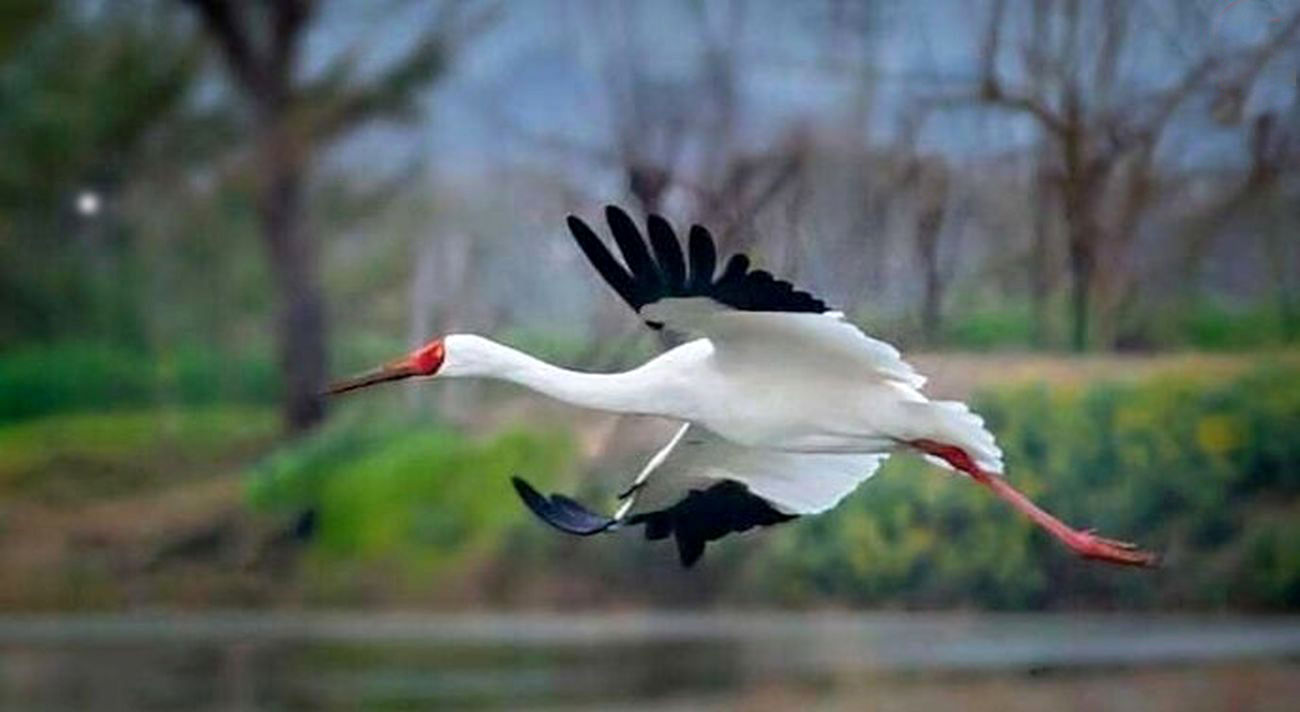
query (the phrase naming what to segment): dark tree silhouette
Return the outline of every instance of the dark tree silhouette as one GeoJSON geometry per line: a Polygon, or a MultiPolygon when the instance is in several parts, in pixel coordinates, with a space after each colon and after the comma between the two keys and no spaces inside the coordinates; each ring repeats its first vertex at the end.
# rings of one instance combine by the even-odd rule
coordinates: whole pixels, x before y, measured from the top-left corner
{"type": "Polygon", "coordinates": [[[319,274],[319,249],[305,218],[305,184],[314,152],[370,120],[414,117],[417,94],[441,75],[459,42],[472,35],[487,15],[466,15],[459,4],[441,4],[429,27],[408,52],[377,74],[358,81],[353,53],[345,52],[313,77],[304,77],[298,65],[304,39],[318,11],[315,0],[269,0],[257,4],[231,0],[181,0],[194,9],[219,50],[233,84],[251,108],[251,132],[257,161],[257,209],[279,300],[276,335],[284,387],[284,419],[290,432],[302,431],[323,419],[325,407],[321,392],[326,376],[327,317],[319,274]]]}

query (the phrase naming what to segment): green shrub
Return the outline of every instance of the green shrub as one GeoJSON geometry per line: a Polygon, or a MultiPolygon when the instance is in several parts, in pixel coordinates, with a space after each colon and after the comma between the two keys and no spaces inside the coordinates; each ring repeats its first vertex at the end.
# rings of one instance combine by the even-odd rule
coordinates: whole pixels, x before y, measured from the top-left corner
{"type": "Polygon", "coordinates": [[[1231,308],[1211,303],[1203,303],[1187,309],[1177,321],[1179,332],[1172,340],[1173,344],[1206,350],[1244,350],[1279,345],[1288,341],[1282,318],[1274,308],[1257,306],[1238,308],[1231,308]]]}
{"type": "Polygon", "coordinates": [[[1008,480],[1068,522],[1139,542],[1169,555],[1163,570],[1138,572],[1076,561],[1058,544],[980,488],[911,459],[897,458],[835,511],[779,531],[761,566],[760,582],[791,602],[827,599],[865,604],[970,605],[1003,608],[1059,606],[1082,603],[1096,606],[1219,605],[1286,610],[1300,604],[1300,436],[1300,368],[1266,367],[1229,382],[1209,383],[1194,377],[1162,378],[1135,385],[1100,384],[1079,390],[1038,386],[985,393],[976,402],[1005,451],[1008,480]]]}
{"type": "Polygon", "coordinates": [[[0,421],[22,419],[60,411],[104,409],[120,405],[138,405],[154,399],[156,382],[150,363],[138,354],[105,345],[90,343],[65,343],[54,346],[35,346],[7,353],[0,360],[0,421]]]}
{"type": "Polygon", "coordinates": [[[539,483],[551,482],[568,470],[573,459],[573,444],[567,432],[512,429],[480,441],[455,430],[420,420],[377,417],[362,411],[352,411],[306,439],[287,446],[254,469],[249,494],[255,507],[286,513],[314,507],[318,514],[317,552],[331,558],[398,561],[407,570],[425,570],[459,557],[482,552],[500,539],[508,525],[526,516],[508,483],[511,475],[522,474],[539,483]]]}
{"type": "Polygon", "coordinates": [[[1032,319],[1026,304],[999,309],[984,309],[957,314],[944,322],[941,338],[943,344],[949,347],[967,350],[991,350],[1001,348],[1024,348],[1032,345],[1034,337],[1032,319]]]}
{"type": "Polygon", "coordinates": [[[278,377],[272,360],[263,353],[231,355],[191,346],[156,354],[94,342],[62,342],[54,344],[29,346],[0,354],[0,422],[32,418],[56,413],[105,410],[171,403],[207,405],[223,402],[266,404],[274,402],[278,393],[278,377]]]}
{"type": "Polygon", "coordinates": [[[224,402],[256,403],[275,404],[280,394],[279,374],[273,360],[266,352],[232,355],[195,347],[187,347],[176,351],[166,359],[168,368],[161,376],[161,389],[166,396],[190,405],[224,402]]]}

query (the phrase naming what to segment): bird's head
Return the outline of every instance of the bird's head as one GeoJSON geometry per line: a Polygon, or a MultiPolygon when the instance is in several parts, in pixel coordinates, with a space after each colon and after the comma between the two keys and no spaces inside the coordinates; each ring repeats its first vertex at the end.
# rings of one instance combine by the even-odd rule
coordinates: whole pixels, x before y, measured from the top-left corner
{"type": "Polygon", "coordinates": [[[431,377],[437,375],[442,369],[447,357],[447,342],[442,338],[431,341],[403,357],[390,362],[380,367],[331,384],[326,392],[331,396],[385,382],[403,380],[414,377],[431,377]]]}

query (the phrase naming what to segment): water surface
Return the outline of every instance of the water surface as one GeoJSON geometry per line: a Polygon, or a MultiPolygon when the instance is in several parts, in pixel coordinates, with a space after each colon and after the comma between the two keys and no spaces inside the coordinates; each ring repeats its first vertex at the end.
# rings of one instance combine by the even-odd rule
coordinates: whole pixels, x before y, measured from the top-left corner
{"type": "Polygon", "coordinates": [[[0,709],[287,709],[494,708],[781,709],[809,704],[827,708],[929,709],[954,703],[970,709],[1029,709],[1062,701],[1067,708],[1280,709],[1300,697],[1300,620],[1144,616],[844,614],[623,614],[559,615],[291,614],[236,614],[18,617],[0,618],[0,709]]]}

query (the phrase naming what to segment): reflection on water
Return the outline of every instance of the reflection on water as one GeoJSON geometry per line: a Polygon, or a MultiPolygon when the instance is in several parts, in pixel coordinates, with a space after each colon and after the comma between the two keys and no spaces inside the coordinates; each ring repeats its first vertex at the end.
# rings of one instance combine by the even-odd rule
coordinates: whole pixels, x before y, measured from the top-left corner
{"type": "Polygon", "coordinates": [[[1083,697],[1103,706],[1145,707],[1157,701],[1179,708],[1264,708],[1300,698],[1300,620],[1087,616],[768,615],[688,614],[548,616],[300,615],[244,615],[0,618],[0,709],[259,709],[431,707],[491,707],[784,708],[809,702],[836,707],[879,706],[920,709],[943,705],[1008,710],[1083,697]]]}

